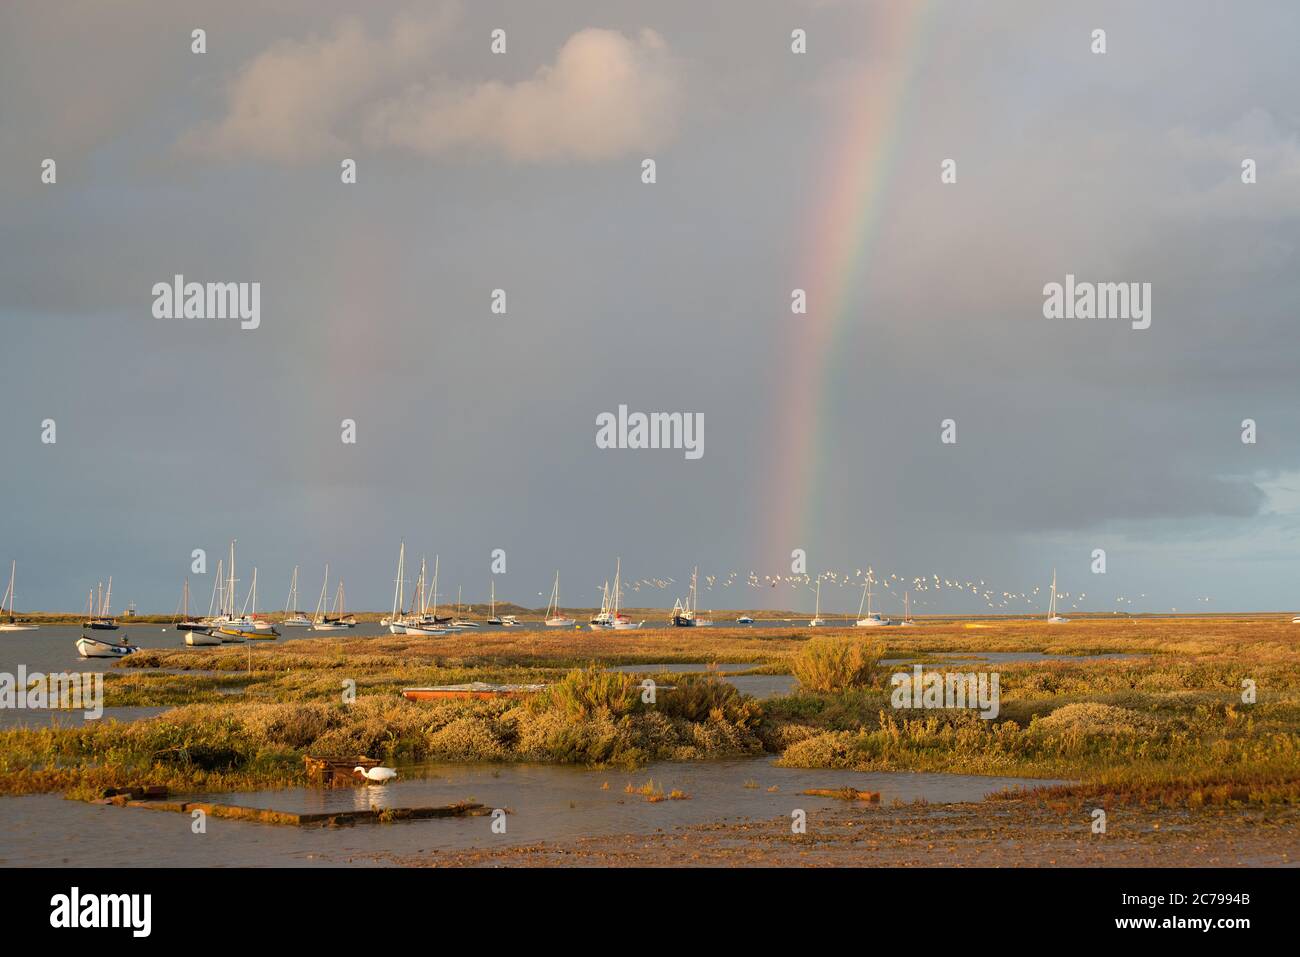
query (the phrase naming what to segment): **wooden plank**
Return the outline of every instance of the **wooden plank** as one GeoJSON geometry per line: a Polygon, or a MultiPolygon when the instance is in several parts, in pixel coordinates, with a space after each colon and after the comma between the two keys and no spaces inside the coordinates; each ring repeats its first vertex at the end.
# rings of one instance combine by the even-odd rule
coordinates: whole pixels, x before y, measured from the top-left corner
{"type": "Polygon", "coordinates": [[[127,800],[123,795],[106,800],[118,806],[187,813],[199,810],[214,817],[260,823],[294,826],[324,826],[347,825],[366,821],[381,822],[441,818],[461,816],[481,816],[490,812],[483,804],[464,802],[441,806],[394,808],[302,813],[198,801],[189,802],[148,800],[127,800]]]}

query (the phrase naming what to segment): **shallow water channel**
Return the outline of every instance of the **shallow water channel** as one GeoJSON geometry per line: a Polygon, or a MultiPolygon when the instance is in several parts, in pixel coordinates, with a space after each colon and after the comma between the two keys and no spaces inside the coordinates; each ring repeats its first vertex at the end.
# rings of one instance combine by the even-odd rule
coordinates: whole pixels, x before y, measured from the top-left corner
{"type": "Polygon", "coordinates": [[[549,765],[425,765],[401,769],[402,777],[391,785],[330,789],[303,788],[211,796],[217,802],[296,812],[443,805],[467,799],[507,811],[505,834],[493,834],[490,817],[451,818],[331,828],[282,826],[208,818],[206,834],[193,834],[189,814],[88,804],[54,795],[0,798],[0,866],[252,866],[383,865],[388,854],[412,857],[434,850],[467,850],[610,835],[651,833],[676,827],[729,820],[788,818],[795,808],[806,810],[811,831],[819,811],[843,805],[839,800],[800,794],[808,788],[876,790],[884,803],[922,798],[934,803],[975,801],[1002,789],[1050,782],[962,775],[891,772],[873,773],[778,768],[769,756],[725,761],[655,763],[632,772],[549,765]],[[624,788],[644,786],[650,780],[666,794],[675,787],[690,798],[652,803],[624,788]]]}

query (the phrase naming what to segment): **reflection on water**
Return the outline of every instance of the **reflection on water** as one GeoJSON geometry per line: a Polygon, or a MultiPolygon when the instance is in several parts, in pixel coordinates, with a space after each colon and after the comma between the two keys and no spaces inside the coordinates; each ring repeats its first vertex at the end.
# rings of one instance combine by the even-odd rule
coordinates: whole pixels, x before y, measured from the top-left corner
{"type": "Polygon", "coordinates": [[[541,841],[562,841],[602,835],[647,833],[662,829],[727,820],[787,818],[796,807],[807,811],[812,822],[817,809],[839,804],[836,800],[802,795],[804,788],[852,788],[881,791],[883,801],[924,799],[934,803],[977,800],[1004,788],[1050,782],[958,775],[779,769],[766,757],[725,761],[657,763],[633,772],[544,765],[431,765],[402,769],[402,778],[390,785],[323,790],[299,789],[213,796],[217,801],[289,811],[312,812],[376,807],[441,805],[468,799],[508,811],[506,835],[492,834],[490,817],[428,820],[334,828],[296,828],[208,818],[206,834],[192,834],[188,814],[91,805],[51,795],[0,799],[0,865],[169,866],[297,866],[377,863],[368,856],[388,852],[412,857],[431,850],[488,848],[541,841]],[[640,786],[651,780],[666,793],[677,787],[691,799],[650,803],[639,795],[625,793],[625,785],[640,786]]]}

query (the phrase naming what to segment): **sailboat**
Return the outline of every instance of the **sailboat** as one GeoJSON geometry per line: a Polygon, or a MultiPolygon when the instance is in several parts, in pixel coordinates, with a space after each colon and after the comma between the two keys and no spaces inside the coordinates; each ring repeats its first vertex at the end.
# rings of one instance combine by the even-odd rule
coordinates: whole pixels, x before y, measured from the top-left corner
{"type": "Polygon", "coordinates": [[[184,643],[189,646],[213,646],[221,644],[221,639],[212,633],[211,629],[201,621],[197,621],[191,618],[188,607],[190,595],[188,577],[184,580],[179,619],[175,623],[175,628],[186,633],[184,643]]]}
{"type": "Polygon", "coordinates": [[[602,595],[602,602],[600,611],[589,620],[589,627],[593,630],[597,630],[612,627],[612,617],[610,609],[609,584],[608,580],[603,584],[602,595]]]}
{"type": "Polygon", "coordinates": [[[809,627],[817,627],[826,625],[825,620],[820,617],[820,576],[817,577],[816,598],[815,612],[813,617],[809,622],[809,627]]]}
{"type": "Polygon", "coordinates": [[[286,604],[288,615],[281,623],[283,627],[310,627],[312,623],[311,619],[298,609],[299,599],[298,579],[299,567],[295,566],[292,574],[290,591],[286,604]]]}
{"type": "Polygon", "coordinates": [[[90,596],[88,596],[88,618],[83,627],[95,630],[117,630],[118,626],[115,620],[110,617],[108,613],[111,603],[112,577],[110,576],[106,593],[102,581],[98,586],[98,593],[93,605],[90,604],[90,596]]]}
{"type": "Polygon", "coordinates": [[[904,618],[899,624],[903,627],[911,627],[916,626],[916,622],[910,617],[910,592],[905,592],[905,605],[904,618]]]}
{"type": "Polygon", "coordinates": [[[4,599],[0,601],[0,615],[4,616],[5,620],[0,622],[0,632],[9,632],[31,630],[36,630],[37,626],[17,622],[14,615],[14,605],[16,566],[16,559],[11,564],[11,577],[4,599]],[[6,601],[8,606],[7,614],[5,614],[5,607],[6,601]]]}
{"type": "Polygon", "coordinates": [[[345,615],[345,605],[343,581],[340,577],[332,607],[327,607],[326,597],[328,593],[328,563],[325,567],[325,578],[317,608],[313,621],[312,629],[316,631],[331,631],[346,630],[356,627],[355,619],[345,615]]]}
{"type": "Polygon", "coordinates": [[[419,602],[419,615],[415,614],[415,598],[412,602],[412,613],[404,620],[404,633],[409,636],[434,636],[447,634],[451,629],[459,632],[460,628],[452,628],[450,616],[441,617],[437,616],[437,588],[440,566],[440,557],[436,553],[434,571],[431,584],[431,600],[426,588],[426,565],[422,558],[420,579],[417,595],[419,602]]]}
{"type": "MultiPolygon", "coordinates": [[[[249,592],[239,617],[233,617],[233,601],[230,602],[230,613],[216,631],[225,640],[233,639],[244,640],[273,640],[280,634],[267,622],[256,618],[257,568],[254,566],[249,592]]],[[[233,574],[229,594],[234,595],[233,574]]]]}
{"type": "Polygon", "coordinates": [[[698,594],[697,586],[698,566],[692,572],[690,595],[687,602],[675,601],[672,617],[670,623],[676,627],[705,627],[714,624],[711,620],[699,618],[697,610],[698,594]]]}
{"type": "Polygon", "coordinates": [[[1070,620],[1057,614],[1056,570],[1054,567],[1051,588],[1051,594],[1047,619],[1047,622],[1052,624],[1065,623],[1070,620]]]}
{"type": "Polygon", "coordinates": [[[479,623],[462,617],[461,614],[461,589],[458,585],[457,615],[451,623],[451,627],[457,629],[472,628],[476,628],[480,627],[479,623]]]}
{"type": "Polygon", "coordinates": [[[559,612],[559,572],[557,569],[552,594],[548,607],[544,623],[545,627],[573,627],[576,623],[575,619],[561,616],[559,612]]]}
{"type": "MultiPolygon", "coordinates": [[[[211,617],[197,621],[191,620],[188,610],[189,594],[188,577],[184,582],[181,619],[175,627],[186,632],[184,642],[187,646],[198,647],[216,646],[222,644],[222,638],[215,633],[211,623],[211,617]]],[[[217,571],[217,582],[219,585],[222,575],[222,566],[219,560],[217,571]]],[[[214,584],[214,598],[216,589],[214,584]]]]}
{"type": "Polygon", "coordinates": [[[621,599],[621,558],[617,558],[616,563],[616,573],[613,588],[611,592],[611,605],[609,610],[611,615],[611,627],[616,630],[632,630],[639,629],[645,621],[634,621],[628,616],[620,613],[621,599]]]}
{"type": "MultiPolygon", "coordinates": [[[[403,539],[399,547],[399,557],[395,582],[395,590],[391,617],[384,621],[393,635],[406,635],[406,619],[403,612],[404,602],[405,547],[403,539]]],[[[423,577],[417,584],[417,590],[423,591],[423,577]]]]}
{"type": "Polygon", "coordinates": [[[872,611],[871,606],[871,595],[872,576],[869,569],[864,587],[863,599],[860,603],[859,616],[855,623],[855,627],[875,627],[887,624],[880,614],[872,611]],[[863,617],[863,607],[865,603],[866,613],[863,617]]]}
{"type": "Polygon", "coordinates": [[[499,626],[504,624],[503,620],[495,613],[495,584],[494,579],[490,579],[490,616],[486,623],[490,625],[499,626]]]}

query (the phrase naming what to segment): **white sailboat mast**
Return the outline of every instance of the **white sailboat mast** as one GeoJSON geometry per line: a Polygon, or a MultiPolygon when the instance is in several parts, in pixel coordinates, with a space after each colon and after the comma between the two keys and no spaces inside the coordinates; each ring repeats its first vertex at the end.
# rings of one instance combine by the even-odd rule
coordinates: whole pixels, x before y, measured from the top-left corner
{"type": "Polygon", "coordinates": [[[403,588],[405,553],[404,539],[402,540],[399,549],[399,555],[392,612],[392,618],[395,619],[402,613],[404,604],[404,593],[403,588]]]}

